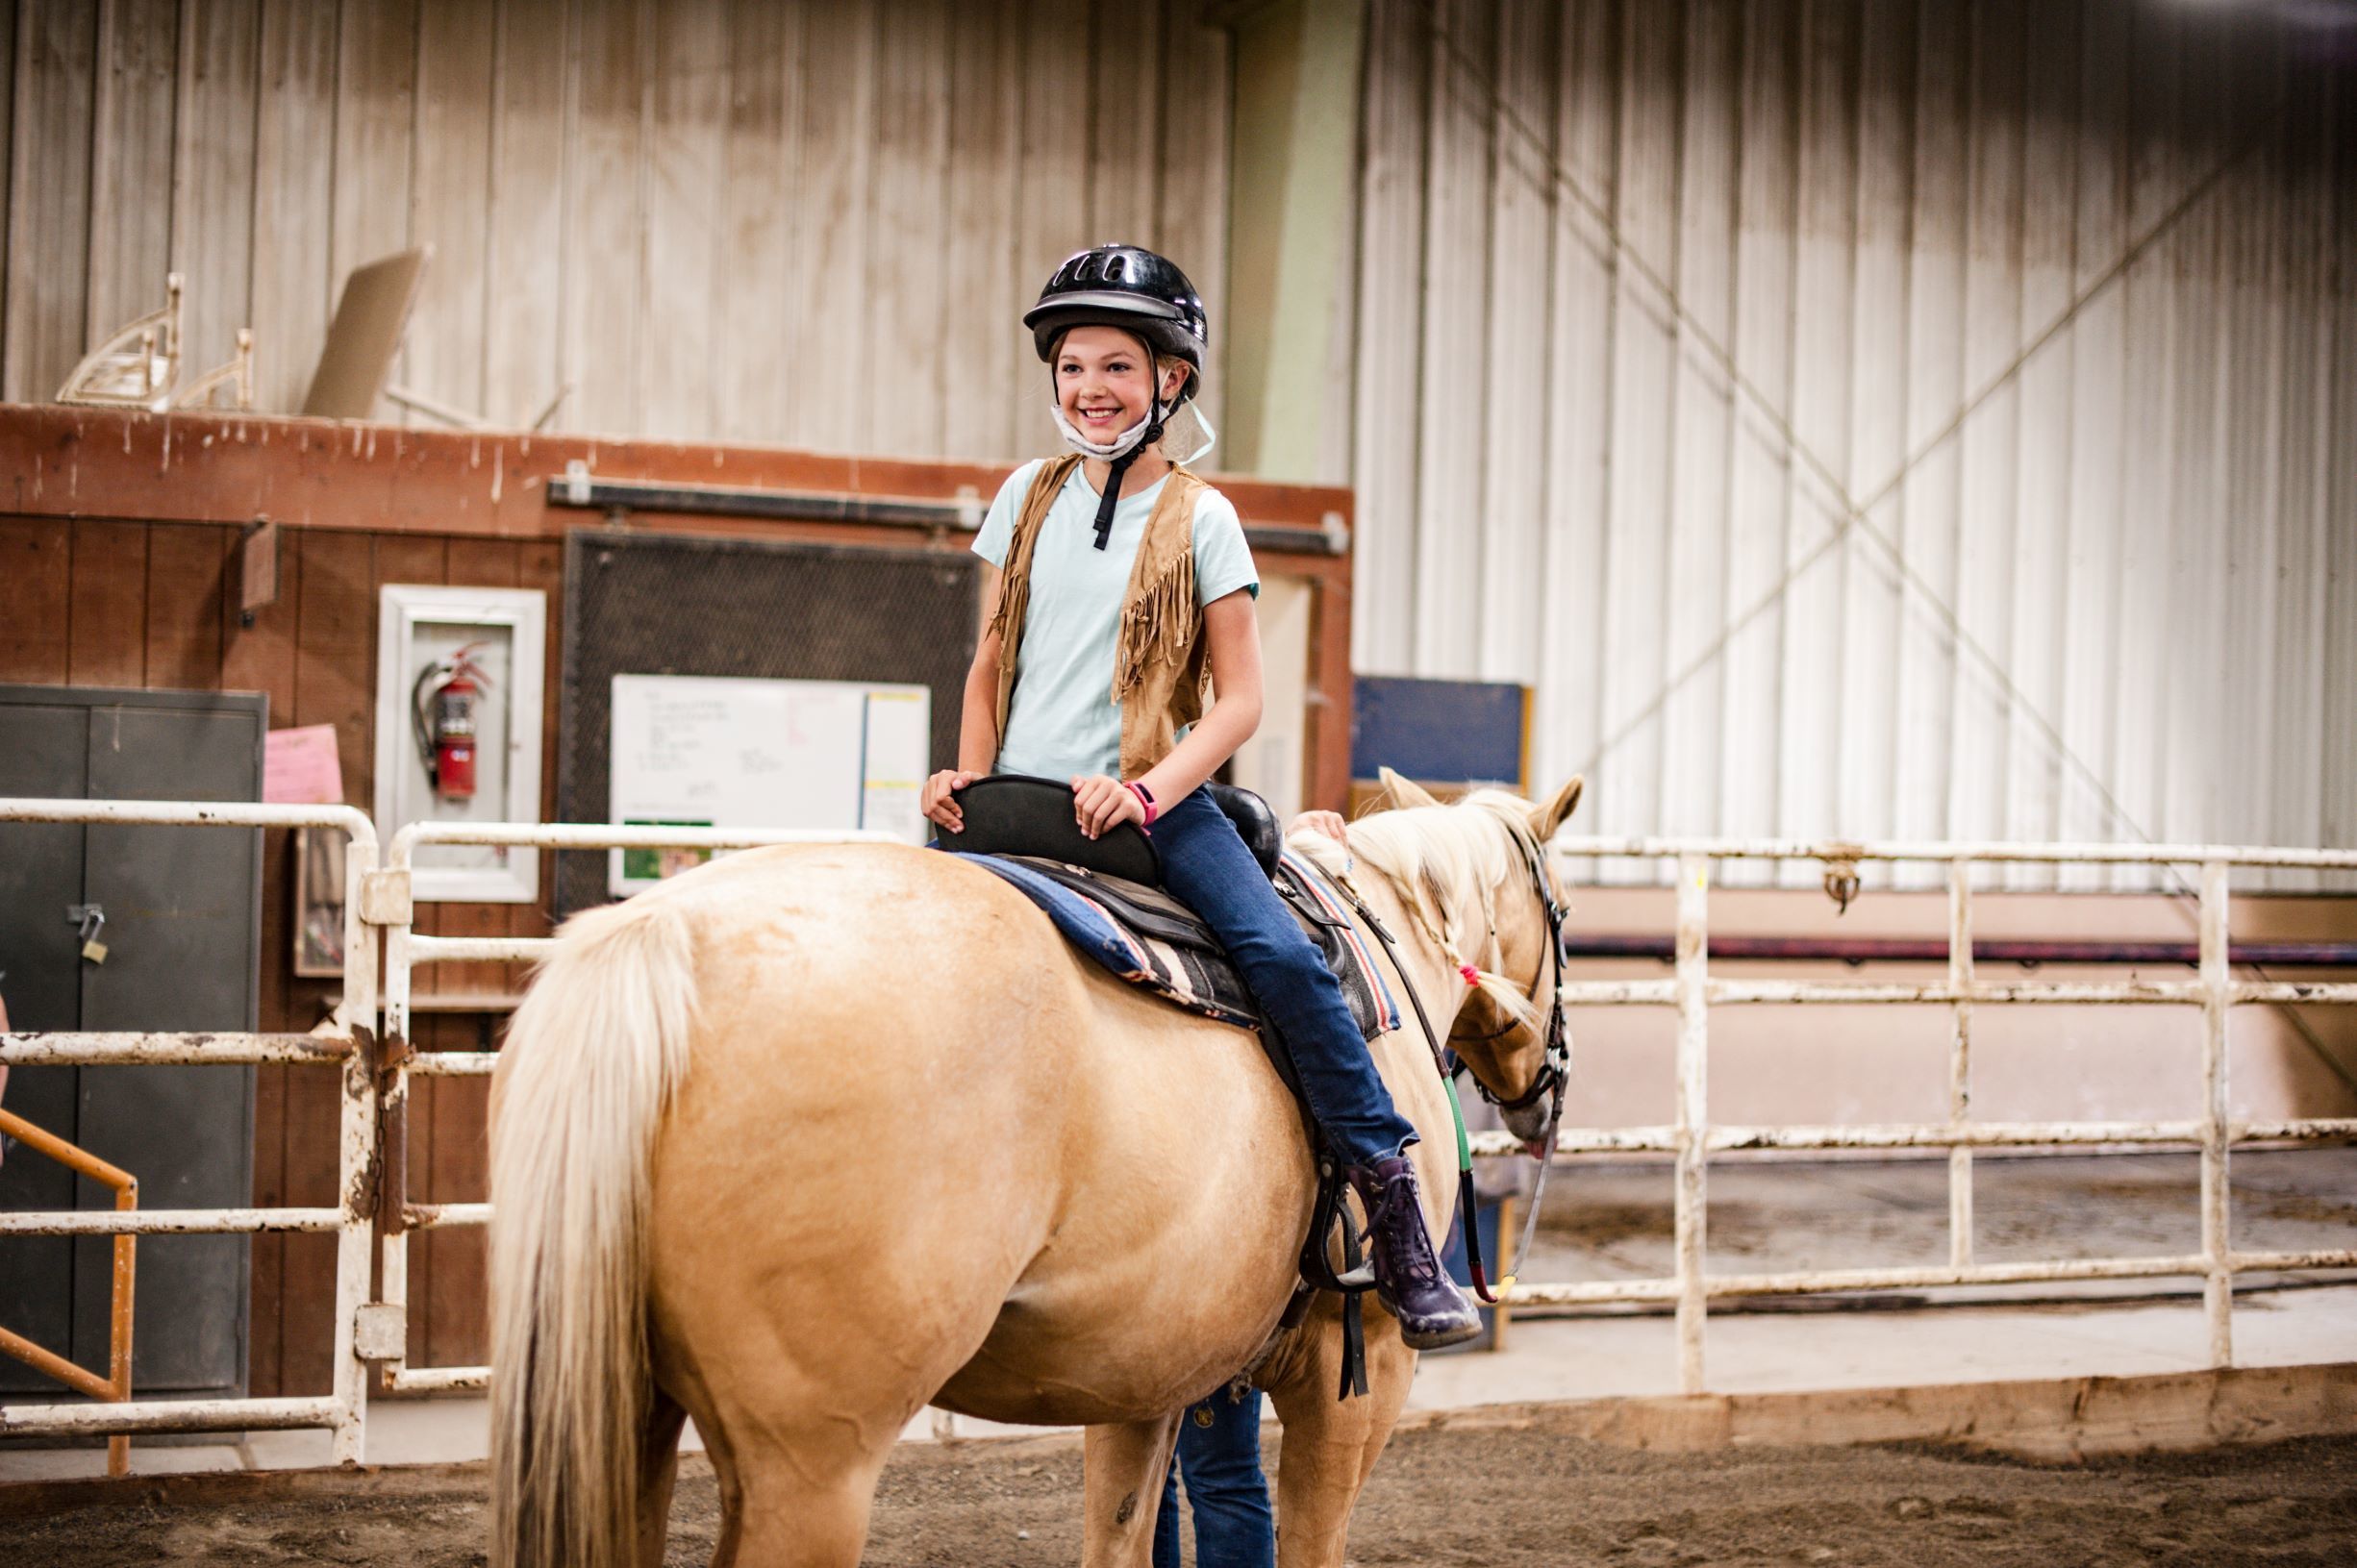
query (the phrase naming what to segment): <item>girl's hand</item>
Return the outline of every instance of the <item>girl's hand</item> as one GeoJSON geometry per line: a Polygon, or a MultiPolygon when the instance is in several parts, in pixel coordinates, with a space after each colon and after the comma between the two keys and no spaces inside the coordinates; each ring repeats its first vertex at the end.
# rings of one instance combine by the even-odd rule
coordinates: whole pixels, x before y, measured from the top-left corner
{"type": "Polygon", "coordinates": [[[1074,791],[1076,821],[1085,836],[1092,840],[1125,820],[1143,826],[1144,809],[1135,795],[1121,783],[1106,776],[1074,777],[1070,784],[1074,791]]]}
{"type": "Polygon", "coordinates": [[[920,796],[922,815],[936,824],[952,832],[963,832],[963,814],[959,805],[952,795],[953,791],[972,783],[977,776],[965,771],[952,769],[936,772],[924,784],[920,796]]]}
{"type": "Polygon", "coordinates": [[[1347,846],[1346,826],[1341,814],[1332,810],[1316,809],[1303,811],[1294,818],[1288,828],[1287,836],[1306,831],[1320,834],[1347,846]]]}

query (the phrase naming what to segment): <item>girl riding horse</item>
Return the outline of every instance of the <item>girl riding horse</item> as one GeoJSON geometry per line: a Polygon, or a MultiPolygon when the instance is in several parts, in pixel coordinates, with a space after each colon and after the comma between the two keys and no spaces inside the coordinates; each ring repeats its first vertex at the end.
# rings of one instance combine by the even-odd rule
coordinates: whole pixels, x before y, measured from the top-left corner
{"type": "Polygon", "coordinates": [[[956,791],[992,770],[1070,781],[1076,823],[1089,838],[1134,821],[1156,840],[1167,888],[1209,922],[1291,1050],[1312,1112],[1367,1208],[1378,1300],[1396,1316],[1409,1347],[1433,1350],[1478,1334],[1477,1309],[1442,1269],[1424,1223],[1415,1165],[1404,1154],[1417,1132],[1392,1105],[1334,976],[1285,907],[1231,822],[1198,788],[1253,734],[1263,712],[1256,573],[1234,506],[1163,450],[1166,430],[1198,397],[1208,338],[1205,311],[1191,281],[1164,256],[1129,245],[1082,250],[1057,269],[1023,320],[1051,374],[1052,412],[1070,453],[1018,467],[1000,487],[973,547],[994,569],[986,587],[986,626],[965,684],[958,767],[934,774],[922,791],[925,815],[953,832],[964,826],[956,791]]]}
{"type": "MultiPolygon", "coordinates": [[[[927,1404],[1004,1423],[1085,1426],[1083,1559],[1092,1568],[1145,1568],[1181,1409],[1249,1364],[1285,1423],[1283,1568],[1341,1568],[1352,1505],[1405,1402],[1417,1356],[1384,1316],[1366,1326],[1367,1398],[1335,1398],[1351,1345],[1335,1297],[1290,1317],[1319,1163],[1296,1104],[1248,1032],[1186,1012],[1079,959],[1036,905],[971,860],[909,845],[785,845],[721,859],[567,922],[509,1029],[493,1081],[490,1226],[492,1568],[656,1568],[686,1420],[703,1436],[720,1490],[717,1565],[855,1568],[879,1476],[905,1427],[927,1404]]],[[[1390,976],[1431,1025],[1361,1041],[1300,935],[1266,931],[1266,878],[1195,786],[1251,730],[1260,692],[1248,565],[1231,510],[1156,448],[1201,371],[1201,309],[1176,271],[1132,251],[1062,271],[1032,320],[1083,452],[1017,477],[1000,500],[1003,578],[966,709],[965,763],[1058,769],[1085,830],[1134,820],[1151,828],[1174,884],[1227,938],[1303,1062],[1325,1135],[1357,1162],[1400,1325],[1451,1336],[1461,1298],[1440,1287],[1414,1166],[1438,1188],[1451,1110],[1434,1060],[1445,1037],[1523,1139],[1550,1142],[1560,1100],[1557,911],[1542,848],[1577,802],[1577,780],[1542,805],[1489,791],[1445,808],[1417,799],[1350,829],[1365,942],[1381,923],[1390,976]],[[1086,674],[1095,697],[1066,709],[1064,685],[1086,674]]],[[[937,821],[957,819],[954,773],[927,792],[937,821]]]]}

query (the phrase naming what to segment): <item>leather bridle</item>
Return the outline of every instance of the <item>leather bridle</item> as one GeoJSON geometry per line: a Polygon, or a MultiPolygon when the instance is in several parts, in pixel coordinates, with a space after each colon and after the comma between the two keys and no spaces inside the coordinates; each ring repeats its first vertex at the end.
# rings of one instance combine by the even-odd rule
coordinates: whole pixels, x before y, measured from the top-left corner
{"type": "MultiPolygon", "coordinates": [[[[1546,1130],[1539,1145],[1539,1176],[1516,1259],[1527,1256],[1535,1232],[1564,1108],[1569,1056],[1567,1033],[1561,997],[1563,956],[1563,912],[1538,841],[1509,828],[1542,907],[1548,930],[1549,960],[1545,969],[1548,1003],[1542,1065],[1530,1086],[1520,1095],[1502,1099],[1474,1078],[1474,1084],[1485,1100],[1503,1110],[1520,1109],[1551,1095],[1546,1130]]],[[[1377,939],[1401,979],[1438,1070],[1455,1102],[1454,1079],[1467,1071],[1461,1056],[1451,1064],[1425,1008],[1390,932],[1343,875],[1335,881],[1355,913],[1377,939]]],[[[1461,1116],[1456,1119],[1460,1152],[1460,1208],[1466,1218],[1465,1238],[1476,1295],[1493,1306],[1500,1300],[1488,1284],[1479,1248],[1472,1173],[1465,1153],[1465,1132],[1461,1116]]],[[[1469,1043],[1502,1036],[1516,1027],[1511,1023],[1491,1036],[1458,1035],[1453,1030],[1446,1039],[1469,1043]]],[[[1498,1288],[1511,1288],[1514,1275],[1502,1278],[1498,1288]]],[[[1540,989],[1535,983],[1529,997],[1535,1008],[1540,989]]]]}
{"type": "MultiPolygon", "coordinates": [[[[1552,1095],[1546,1140],[1551,1143],[1562,1115],[1564,1098],[1567,1091],[1569,1049],[1562,1001],[1564,914],[1543,859],[1543,850],[1517,832],[1514,838],[1545,913],[1547,958],[1542,981],[1535,982],[1527,997],[1536,1010],[1542,988],[1547,1000],[1542,1066],[1523,1093],[1510,1098],[1495,1094],[1476,1077],[1472,1081],[1480,1097],[1502,1111],[1519,1110],[1552,1095]]],[[[1448,1043],[1481,1044],[1509,1034],[1518,1026],[1513,1021],[1485,1035],[1463,1034],[1452,1031],[1448,1043]]],[[[1454,1072],[1466,1074],[1466,1065],[1460,1054],[1454,1072]]]]}

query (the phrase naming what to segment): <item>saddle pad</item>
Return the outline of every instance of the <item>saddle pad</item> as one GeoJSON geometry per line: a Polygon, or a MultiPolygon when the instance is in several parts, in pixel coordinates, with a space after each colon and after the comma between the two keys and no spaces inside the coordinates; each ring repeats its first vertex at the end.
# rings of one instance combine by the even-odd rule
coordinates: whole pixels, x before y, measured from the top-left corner
{"type": "MultiPolygon", "coordinates": [[[[1066,864],[1022,857],[976,855],[952,851],[1014,885],[1041,908],[1076,950],[1120,980],[1138,984],[1197,1014],[1241,1027],[1262,1029],[1263,1019],[1247,986],[1207,926],[1167,892],[1066,864]]],[[[1331,888],[1309,864],[1289,853],[1281,857],[1277,889],[1335,973],[1362,1033],[1369,1037],[1400,1027],[1396,1004],[1331,888]]]]}

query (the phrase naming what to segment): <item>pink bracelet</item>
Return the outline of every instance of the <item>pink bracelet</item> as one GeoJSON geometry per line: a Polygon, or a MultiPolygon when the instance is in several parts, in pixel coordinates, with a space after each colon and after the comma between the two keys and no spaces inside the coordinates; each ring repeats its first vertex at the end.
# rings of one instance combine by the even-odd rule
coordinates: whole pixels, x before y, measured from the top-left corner
{"type": "Polygon", "coordinates": [[[1143,826],[1148,832],[1160,813],[1152,793],[1140,782],[1125,782],[1124,785],[1140,803],[1144,814],[1143,826]]]}

